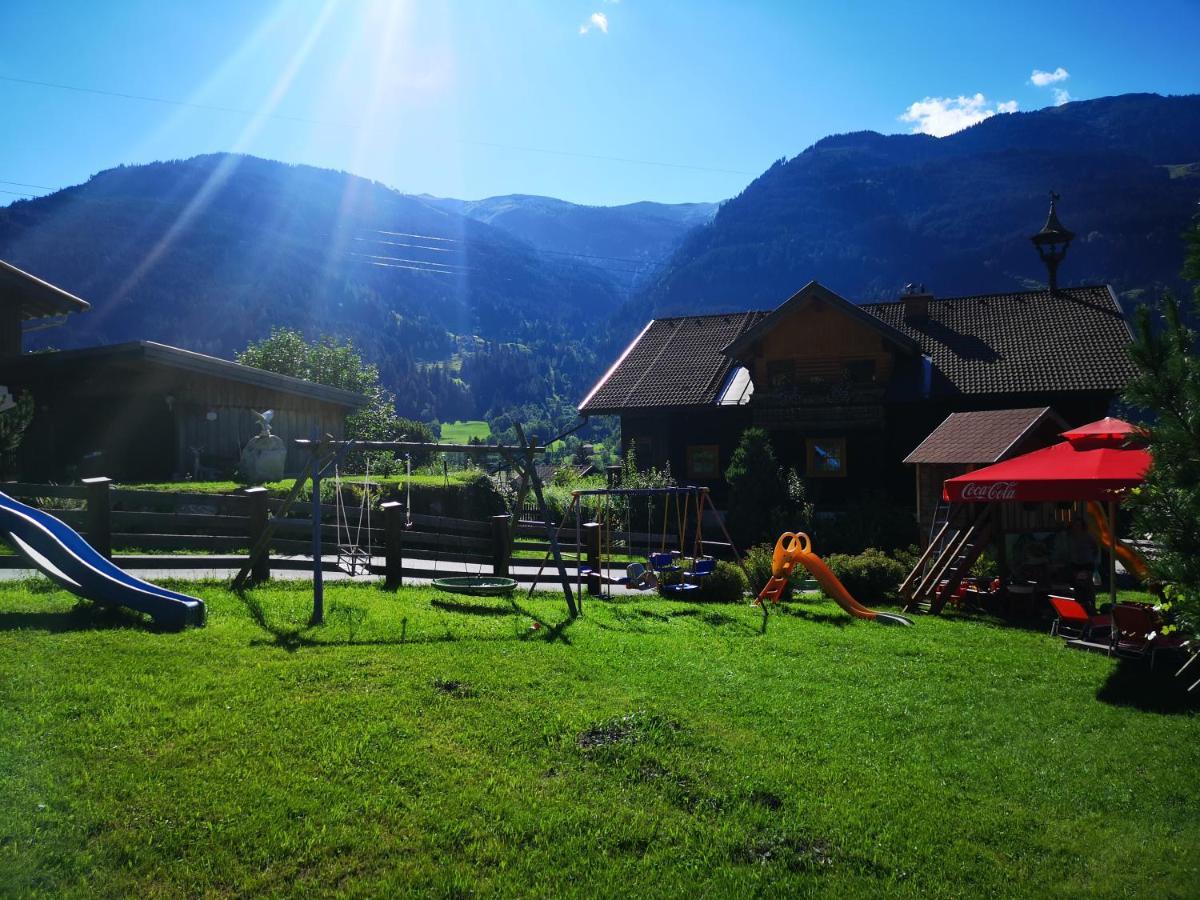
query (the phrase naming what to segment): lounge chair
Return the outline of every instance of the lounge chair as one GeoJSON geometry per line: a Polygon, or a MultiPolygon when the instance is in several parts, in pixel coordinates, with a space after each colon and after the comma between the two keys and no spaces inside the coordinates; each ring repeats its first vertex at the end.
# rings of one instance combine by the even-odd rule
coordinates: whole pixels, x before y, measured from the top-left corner
{"type": "Polygon", "coordinates": [[[1058,617],[1052,623],[1050,634],[1064,637],[1086,640],[1098,629],[1112,629],[1112,618],[1107,615],[1090,616],[1080,602],[1071,598],[1052,594],[1048,598],[1058,617]]]}
{"type": "Polygon", "coordinates": [[[1163,623],[1157,612],[1147,605],[1118,603],[1112,609],[1114,636],[1114,649],[1117,655],[1133,658],[1145,657],[1149,653],[1152,670],[1159,651],[1184,650],[1191,642],[1178,635],[1162,635],[1163,623]]]}

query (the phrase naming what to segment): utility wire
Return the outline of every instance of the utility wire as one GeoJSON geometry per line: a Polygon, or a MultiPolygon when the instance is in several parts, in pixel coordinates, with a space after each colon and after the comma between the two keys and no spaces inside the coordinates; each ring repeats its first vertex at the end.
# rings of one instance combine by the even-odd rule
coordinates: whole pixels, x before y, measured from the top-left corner
{"type": "MultiPolygon", "coordinates": [[[[8,76],[0,76],[0,81],[31,86],[144,102],[235,114],[258,119],[270,119],[331,127],[342,127],[345,123],[324,122],[305,117],[283,115],[278,113],[264,113],[245,109],[137,94],[8,76]]],[[[684,170],[740,175],[753,177],[760,173],[736,169],[594,154],[565,150],[534,147],[465,139],[458,139],[456,143],[505,150],[684,170]]]]}
{"type": "Polygon", "coordinates": [[[43,185],[12,181],[0,180],[0,184],[5,184],[17,186],[30,187],[52,191],[56,191],[61,188],[57,188],[43,185]]]}

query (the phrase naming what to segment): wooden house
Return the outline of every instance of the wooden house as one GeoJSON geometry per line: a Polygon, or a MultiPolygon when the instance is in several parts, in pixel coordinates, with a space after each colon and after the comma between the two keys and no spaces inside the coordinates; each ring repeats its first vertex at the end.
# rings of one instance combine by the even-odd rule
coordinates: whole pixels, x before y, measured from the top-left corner
{"type": "Polygon", "coordinates": [[[817,502],[832,510],[864,496],[912,505],[912,481],[902,462],[950,413],[1050,406],[1072,425],[1101,418],[1134,372],[1126,351],[1132,337],[1117,298],[1107,285],[944,298],[913,290],[892,302],[855,304],[813,281],[773,310],[657,319],[647,325],[578,406],[581,415],[619,415],[624,448],[635,442],[639,463],[670,466],[681,479],[711,486],[720,497],[722,476],[742,431],[752,424],[768,430],[781,461],[804,475],[817,502]]]}
{"type": "MultiPolygon", "coordinates": [[[[19,474],[27,480],[57,480],[100,474],[123,480],[172,480],[190,476],[227,476],[233,473],[243,446],[257,431],[255,411],[274,410],[272,430],[286,440],[328,433],[342,437],[346,415],[368,401],[358,394],[149,341],[41,353],[21,354],[21,329],[59,321],[68,313],[87,310],[89,304],[9,265],[0,262],[0,383],[16,394],[31,392],[36,410],[16,456],[19,474]]],[[[289,446],[288,471],[298,471],[307,457],[289,446]]]]}

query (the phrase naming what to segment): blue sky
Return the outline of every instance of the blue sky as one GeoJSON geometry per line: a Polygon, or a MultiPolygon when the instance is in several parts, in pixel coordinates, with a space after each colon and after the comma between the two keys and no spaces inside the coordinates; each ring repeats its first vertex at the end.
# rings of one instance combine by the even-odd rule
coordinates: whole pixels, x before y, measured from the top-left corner
{"type": "Polygon", "coordinates": [[[988,115],[1132,91],[1200,93],[1199,1],[1022,3],[670,2],[663,0],[421,0],[135,2],[131,0],[5,0],[0,5],[0,186],[0,203],[81,181],[110,166],[230,150],[354,172],[406,191],[472,198],[515,192],[546,194],[584,203],[716,200],[734,195],[775,159],[794,155],[825,134],[857,130],[946,132],[988,115]]]}

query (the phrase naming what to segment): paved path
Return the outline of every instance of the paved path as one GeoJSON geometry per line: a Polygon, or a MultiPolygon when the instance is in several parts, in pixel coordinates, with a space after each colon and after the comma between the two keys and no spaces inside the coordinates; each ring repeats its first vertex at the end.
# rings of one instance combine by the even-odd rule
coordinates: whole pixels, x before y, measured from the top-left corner
{"type": "MultiPolygon", "coordinates": [[[[232,581],[244,557],[197,557],[195,565],[188,565],[186,557],[174,557],[173,562],[180,564],[169,568],[142,568],[133,563],[123,569],[136,577],[153,582],[171,579],[232,581]]],[[[404,577],[404,585],[427,585],[436,577],[488,576],[491,568],[457,561],[408,560],[429,574],[404,577]]],[[[272,568],[272,578],[278,580],[311,580],[312,574],[307,557],[272,557],[273,562],[284,560],[306,564],[306,568],[272,568]]],[[[324,582],[336,582],[382,580],[379,575],[364,575],[353,577],[342,571],[326,569],[323,573],[324,582]]],[[[0,582],[42,576],[33,567],[17,568],[0,568],[0,582]]],[[[538,582],[538,591],[560,592],[557,570],[547,565],[538,582]]],[[[538,564],[531,561],[528,565],[519,564],[511,567],[515,576],[526,575],[530,578],[537,573],[538,564]]],[[[604,588],[614,596],[650,594],[615,584],[604,588]]],[[[624,569],[609,568],[606,573],[613,578],[625,576],[624,569]]],[[[528,592],[531,581],[520,582],[517,590],[528,592]]],[[[330,567],[336,563],[336,556],[328,555],[323,558],[330,567]]],[[[383,557],[374,557],[371,562],[379,567],[384,565],[383,557]]],[[[578,581],[572,576],[571,585],[573,592],[578,586],[578,581]]]]}

